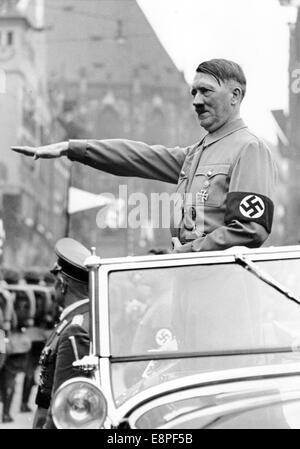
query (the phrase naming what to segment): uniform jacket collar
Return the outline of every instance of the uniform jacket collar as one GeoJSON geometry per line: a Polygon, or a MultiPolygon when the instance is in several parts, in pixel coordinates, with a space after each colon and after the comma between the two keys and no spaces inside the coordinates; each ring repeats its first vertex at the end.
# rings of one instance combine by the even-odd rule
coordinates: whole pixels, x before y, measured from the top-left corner
{"type": "Polygon", "coordinates": [[[87,303],[89,301],[88,297],[87,299],[80,300],[73,303],[66,307],[63,311],[60,316],[60,321],[64,321],[63,320],[68,314],[79,306],[85,304],[83,303],[87,303]]]}
{"type": "Polygon", "coordinates": [[[233,133],[243,128],[247,128],[247,127],[244,122],[241,118],[238,118],[233,121],[226,124],[213,133],[207,133],[205,137],[205,140],[204,147],[206,147],[212,144],[228,135],[233,133]]]}

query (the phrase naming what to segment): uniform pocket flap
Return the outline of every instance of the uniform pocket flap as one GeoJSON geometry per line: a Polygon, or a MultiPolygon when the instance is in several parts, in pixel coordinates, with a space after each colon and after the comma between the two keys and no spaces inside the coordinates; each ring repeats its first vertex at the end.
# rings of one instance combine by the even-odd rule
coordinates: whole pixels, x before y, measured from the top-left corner
{"type": "Polygon", "coordinates": [[[196,176],[201,175],[206,176],[209,178],[222,174],[223,175],[228,175],[230,168],[230,164],[215,164],[213,165],[202,165],[198,167],[195,174],[196,176]]]}

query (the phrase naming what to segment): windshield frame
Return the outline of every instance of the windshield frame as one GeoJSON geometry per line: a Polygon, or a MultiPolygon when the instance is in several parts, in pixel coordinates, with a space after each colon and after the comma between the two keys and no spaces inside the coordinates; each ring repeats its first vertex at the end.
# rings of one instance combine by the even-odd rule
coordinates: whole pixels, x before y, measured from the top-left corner
{"type": "MultiPolygon", "coordinates": [[[[91,313],[93,324],[93,329],[97,329],[97,338],[93,338],[93,353],[100,357],[109,357],[111,363],[120,363],[123,357],[113,357],[111,353],[110,336],[109,307],[109,275],[114,272],[158,268],[168,268],[184,266],[228,264],[239,264],[236,260],[236,255],[245,255],[253,262],[257,262],[279,260],[300,259],[300,246],[294,247],[266,248],[253,250],[246,248],[233,248],[229,251],[211,252],[202,253],[172,254],[157,256],[132,257],[115,259],[101,259],[101,264],[98,269],[97,280],[94,293],[95,297],[95,303],[94,308],[91,313]]],[[[148,356],[142,355],[140,356],[124,357],[124,361],[136,361],[149,360],[153,359],[154,354],[148,356]]],[[[164,352],[161,358],[175,358],[184,356],[184,354],[164,352]]],[[[159,359],[159,355],[154,357],[159,359]]]]}

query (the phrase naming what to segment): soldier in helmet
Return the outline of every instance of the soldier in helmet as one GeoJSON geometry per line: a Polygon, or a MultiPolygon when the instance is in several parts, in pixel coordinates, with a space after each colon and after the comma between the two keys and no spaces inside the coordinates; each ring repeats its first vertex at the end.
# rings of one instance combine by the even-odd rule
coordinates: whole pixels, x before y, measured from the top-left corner
{"type": "Polygon", "coordinates": [[[41,275],[38,269],[36,268],[32,268],[24,271],[23,277],[27,284],[39,285],[41,280],[41,275]]]}
{"type": "Polygon", "coordinates": [[[19,283],[21,278],[19,271],[14,268],[10,267],[3,267],[2,270],[3,278],[6,283],[11,285],[19,283]]]}
{"type": "Polygon", "coordinates": [[[64,309],[61,315],[60,320],[48,339],[41,355],[40,361],[41,367],[40,380],[36,399],[37,409],[34,420],[33,428],[55,428],[52,418],[50,405],[52,396],[63,382],[79,374],[72,364],[75,360],[89,354],[89,336],[88,332],[89,326],[88,271],[84,265],[84,262],[91,252],[78,242],[70,238],[63,238],[58,241],[55,247],[57,261],[52,271],[56,278],[55,287],[57,300],[64,309]]]}

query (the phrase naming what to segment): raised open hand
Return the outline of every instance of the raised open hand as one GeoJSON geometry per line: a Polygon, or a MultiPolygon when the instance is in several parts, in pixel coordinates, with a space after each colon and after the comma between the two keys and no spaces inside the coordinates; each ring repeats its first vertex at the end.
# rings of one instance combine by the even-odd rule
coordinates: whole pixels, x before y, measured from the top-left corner
{"type": "Polygon", "coordinates": [[[57,143],[44,146],[37,147],[23,146],[11,146],[12,151],[28,156],[35,158],[33,159],[46,158],[44,159],[53,158],[57,158],[66,155],[68,147],[68,142],[61,142],[57,143]]]}
{"type": "Polygon", "coordinates": [[[11,149],[16,152],[22,154],[23,154],[27,156],[35,156],[36,150],[37,149],[33,147],[23,146],[12,146],[11,149]]]}

